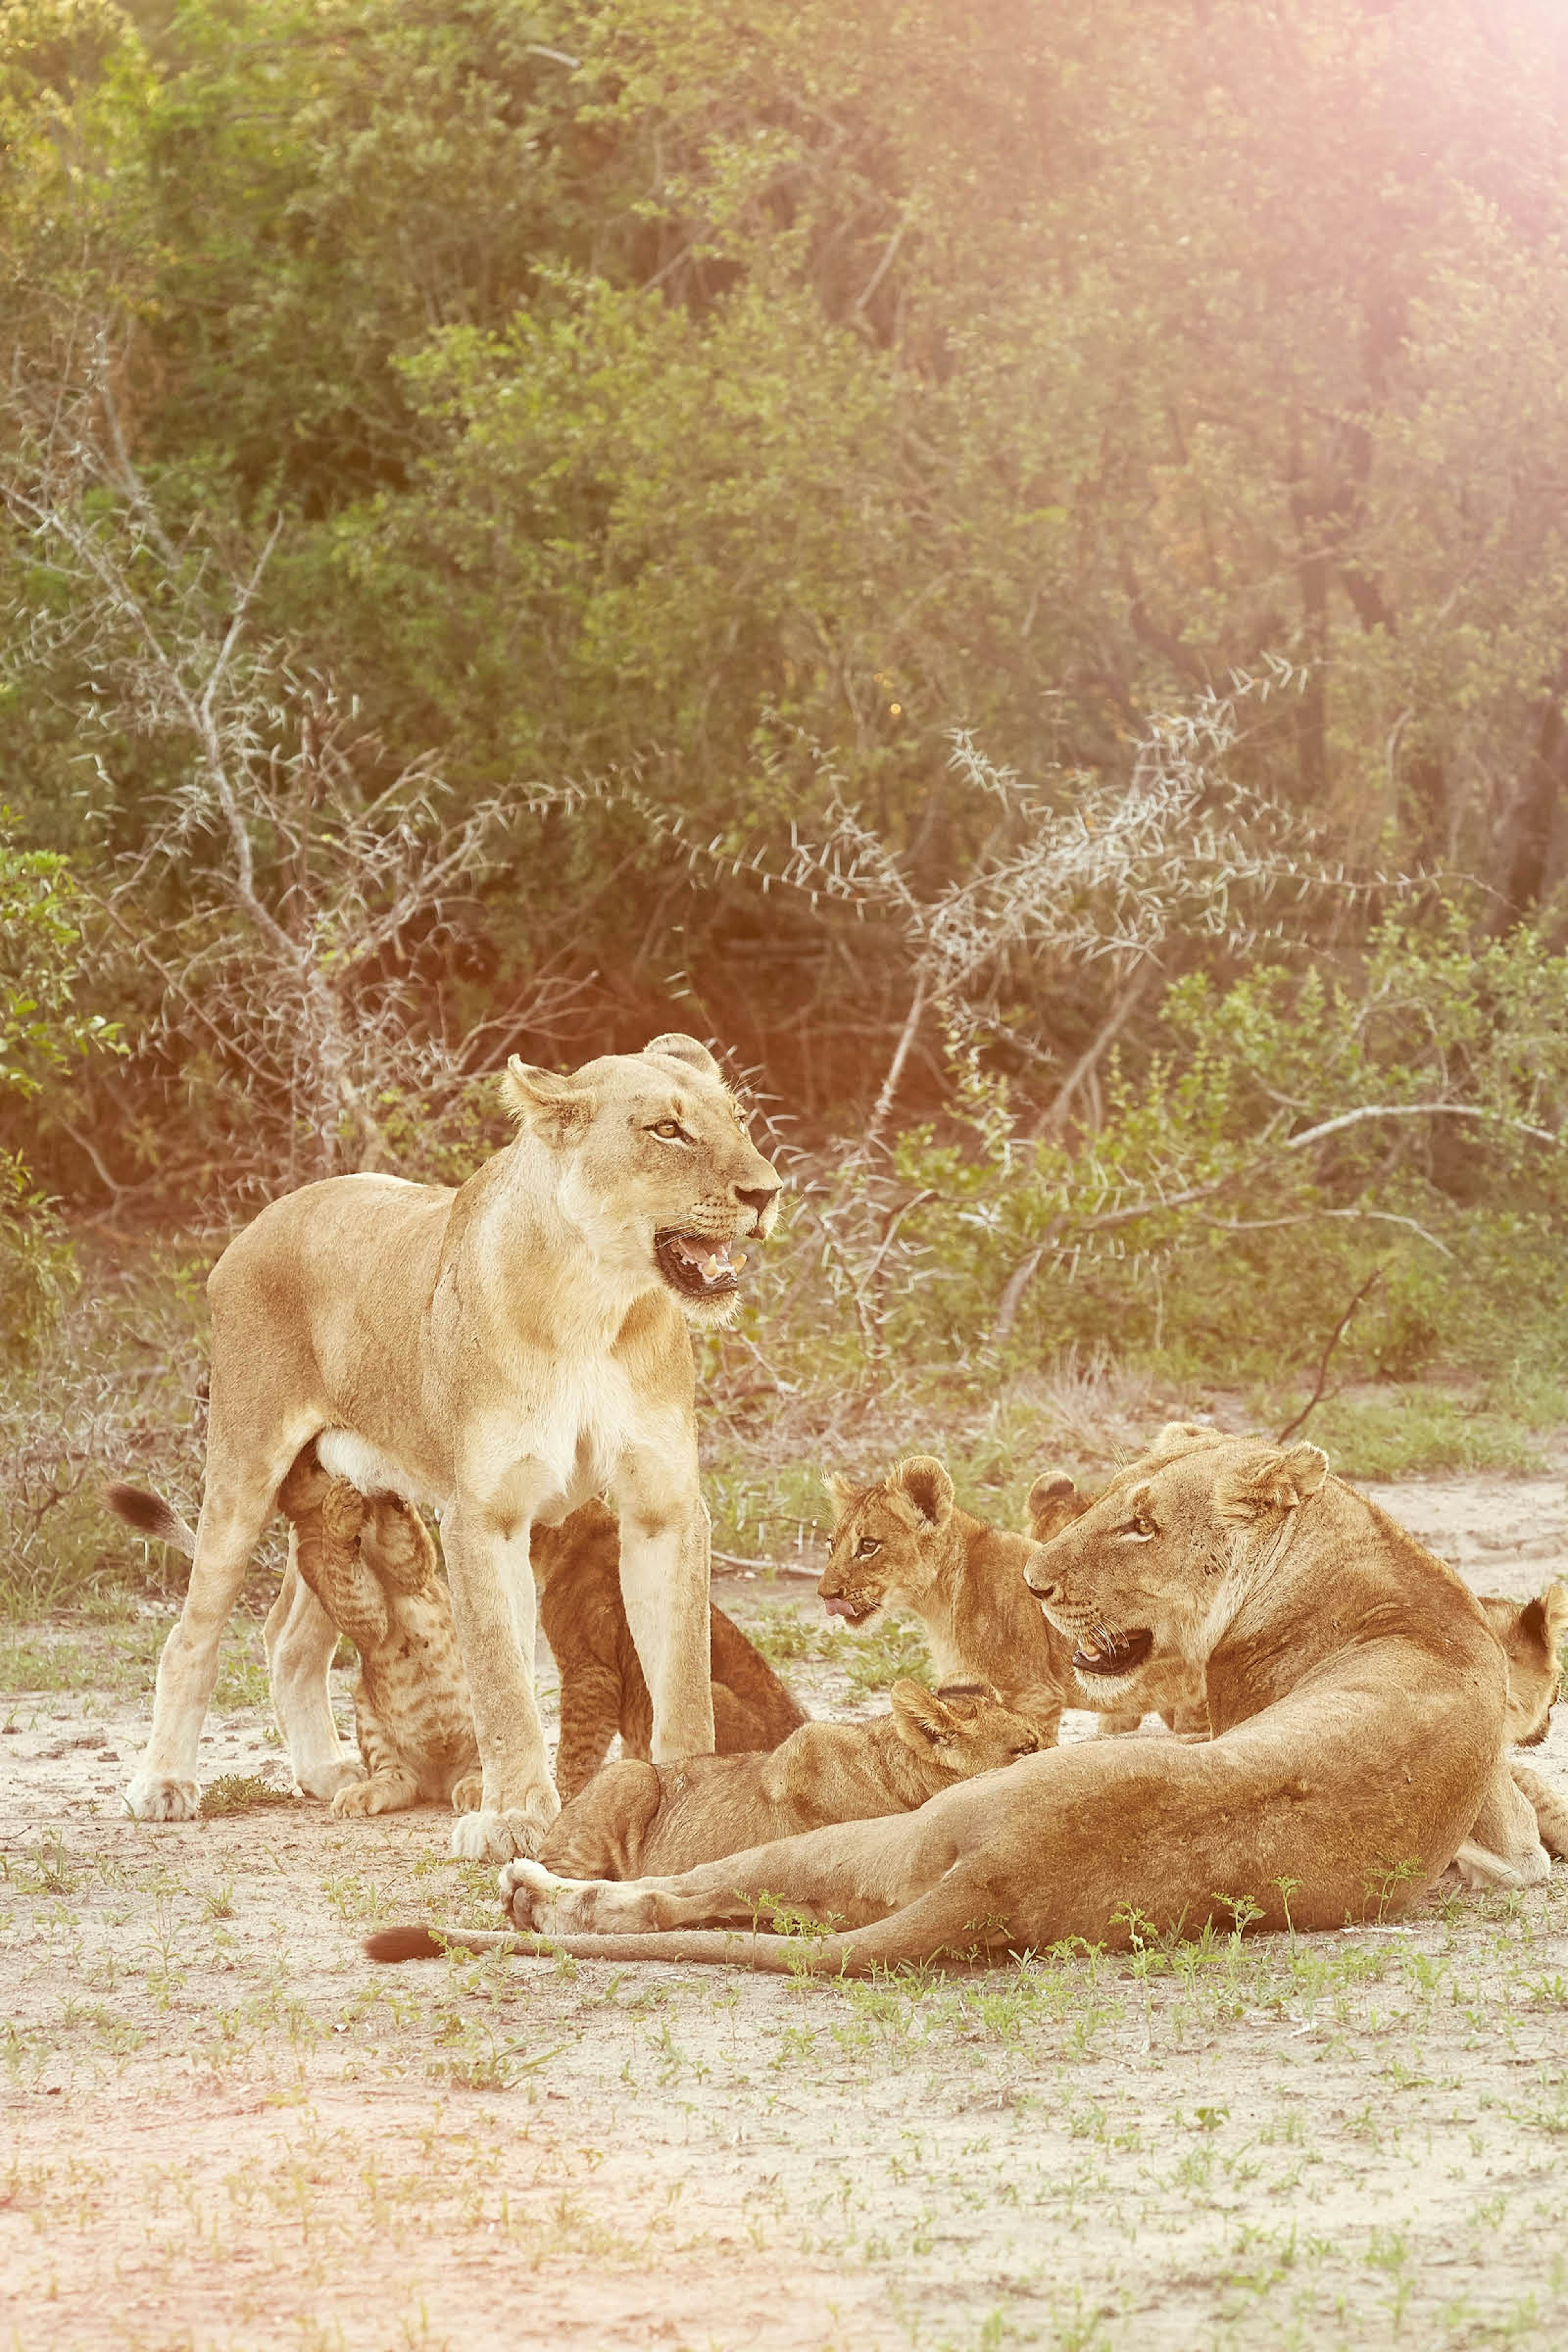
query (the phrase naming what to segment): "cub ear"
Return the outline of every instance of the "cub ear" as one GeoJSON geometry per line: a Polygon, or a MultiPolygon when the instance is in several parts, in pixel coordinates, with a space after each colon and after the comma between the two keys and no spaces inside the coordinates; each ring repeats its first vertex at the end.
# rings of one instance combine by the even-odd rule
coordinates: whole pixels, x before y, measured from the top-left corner
{"type": "Polygon", "coordinates": [[[516,1055],[510,1057],[500,1082],[503,1102],[518,1124],[557,1142],[574,1139],[585,1129],[594,1116],[595,1097],[591,1087],[580,1085],[574,1076],[555,1073],[525,1063],[516,1055]]]}
{"type": "Polygon", "coordinates": [[[916,1454],[897,1465],[888,1482],[889,1488],[902,1494],[927,1527],[935,1529],[944,1525],[951,1516],[953,1505],[952,1481],[943,1465],[934,1457],[916,1454]]]}
{"type": "Polygon", "coordinates": [[[950,1738],[954,1727],[954,1714],[939,1695],[908,1678],[894,1683],[890,1695],[891,1712],[899,1735],[906,1745],[917,1750],[938,1745],[950,1738]]]}
{"type": "Polygon", "coordinates": [[[1267,1449],[1220,1475],[1215,1484],[1215,1500],[1221,1517],[1242,1522],[1295,1509],[1320,1489],[1327,1473],[1327,1455],[1311,1443],[1300,1443],[1287,1450],[1267,1449]]]}
{"type": "Polygon", "coordinates": [[[715,1079],[722,1081],[722,1072],[714,1055],[698,1040],[682,1033],[665,1033],[650,1041],[642,1050],[645,1055],[658,1055],[683,1063],[715,1079]]]}
{"type": "Polygon", "coordinates": [[[1081,1514],[1086,1507],[1071,1476],[1061,1470],[1044,1473],[1034,1482],[1027,1497],[1026,1511],[1033,1539],[1039,1544],[1047,1541],[1081,1514]]]}
{"type": "Polygon", "coordinates": [[[842,1518],[851,1507],[858,1491],[851,1480],[837,1471],[828,1471],[823,1475],[822,1484],[833,1506],[837,1519],[842,1518]]]}

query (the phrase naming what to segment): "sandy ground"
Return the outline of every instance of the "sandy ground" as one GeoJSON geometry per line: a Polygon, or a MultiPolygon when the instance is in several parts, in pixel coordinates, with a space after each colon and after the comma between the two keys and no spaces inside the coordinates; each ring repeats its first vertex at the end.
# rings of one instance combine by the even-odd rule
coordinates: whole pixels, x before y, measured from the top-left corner
{"type": "MultiPolygon", "coordinates": [[[[0,2045],[7,2061],[0,2185],[0,2347],[160,2352],[212,2347],[658,2347],[669,2352],[1224,2345],[1547,2345],[1568,2327],[1568,1873],[1530,1897],[1447,1897],[1407,1929],[1179,1949],[1146,1960],[1057,1959],[969,1979],[847,1988],[529,1960],[375,1969],[358,1950],[365,1928],[390,1918],[493,1916],[488,1872],[446,1860],[447,1822],[432,1811],[344,1825],[300,1800],[181,1828],[128,1822],[118,1793],[145,1731],[150,1624],[117,1674],[115,1636],[69,1651],[65,1687],[0,1696],[0,2045]]],[[[1568,1567],[1568,1500],[1561,1479],[1462,1479],[1374,1491],[1481,1589],[1526,1596],[1568,1567]]],[[[209,1723],[202,1770],[289,1778],[261,1706],[237,1703],[209,1723]]],[[[808,1586],[727,1588],[743,1616],[815,1609],[808,1586]]],[[[844,1702],[833,1660],[786,1669],[819,1712],[844,1702]]],[[[1533,1759],[1568,1791],[1568,1727],[1533,1759]]],[[[22,1657],[40,1683],[58,1646],[41,1630],[22,1657]]]]}

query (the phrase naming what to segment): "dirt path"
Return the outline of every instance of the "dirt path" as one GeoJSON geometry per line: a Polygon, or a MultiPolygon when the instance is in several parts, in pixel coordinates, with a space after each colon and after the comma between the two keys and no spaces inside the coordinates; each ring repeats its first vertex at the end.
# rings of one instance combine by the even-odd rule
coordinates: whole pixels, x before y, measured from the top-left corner
{"type": "MultiPolygon", "coordinates": [[[[488,1873],[446,1861],[447,1824],[433,1811],[349,1826],[299,1801],[174,1829],[126,1822],[117,1794],[143,1730],[154,1624],[134,1638],[39,1635],[15,1654],[44,1688],[0,1698],[0,1889],[6,2136],[0,2168],[0,2345],[16,2352],[264,2352],[509,2344],[758,2352],[973,2352],[1008,2346],[1546,2345],[1568,2324],[1568,1869],[1537,1895],[1439,1903],[1414,1928],[1154,1955],[1151,1964],[1057,1960],[963,1982],[840,1988],[533,1961],[374,1969],[357,1941],[379,1919],[493,1916],[488,1873]]],[[[1527,1594],[1568,1566],[1568,1506],[1561,1481],[1461,1479],[1374,1491],[1484,1590],[1527,1594]]],[[[244,1658],[236,1656],[202,1769],[288,1780],[244,1658]]],[[[809,1593],[749,1585],[724,1597],[751,1618],[810,1611],[809,1593]]],[[[845,1693],[831,1657],[787,1669],[824,1712],[845,1693]]],[[[1568,1791],[1568,1726],[1534,1759],[1568,1791]]]]}

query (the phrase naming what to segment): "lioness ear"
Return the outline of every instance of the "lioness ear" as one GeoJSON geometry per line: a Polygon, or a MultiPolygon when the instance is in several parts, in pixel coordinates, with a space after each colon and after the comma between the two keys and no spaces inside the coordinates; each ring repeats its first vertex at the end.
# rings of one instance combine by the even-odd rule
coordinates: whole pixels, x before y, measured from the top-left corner
{"type": "Polygon", "coordinates": [[[1327,1472],[1327,1455],[1314,1444],[1303,1442],[1286,1451],[1269,1449],[1222,1475],[1215,1482],[1215,1500],[1222,1517],[1241,1521],[1294,1509],[1320,1489],[1327,1472]]]}
{"type": "Polygon", "coordinates": [[[824,1473],[822,1483],[835,1510],[836,1517],[842,1517],[854,1502],[858,1490],[851,1480],[837,1471],[824,1473]]]}
{"type": "Polygon", "coordinates": [[[1559,1580],[1550,1584],[1539,1598],[1539,1605],[1542,1612],[1547,1646],[1553,1661],[1568,1638],[1568,1585],[1559,1580]]]}
{"type": "Polygon", "coordinates": [[[888,1482],[889,1488],[900,1491],[928,1528],[936,1528],[945,1524],[951,1515],[953,1503],[952,1482],[943,1465],[933,1456],[915,1455],[897,1465],[888,1482]]]}
{"type": "Polygon", "coordinates": [[[570,1140],[581,1133],[591,1121],[595,1101],[591,1088],[578,1084],[575,1078],[528,1065],[516,1055],[510,1057],[500,1082],[504,1104],[518,1123],[555,1141],[570,1140]]]}
{"type": "Polygon", "coordinates": [[[694,1038],[682,1033],[666,1033],[650,1041],[642,1050],[645,1055],[657,1055],[681,1062],[715,1079],[723,1080],[721,1066],[709,1049],[694,1038]]]}
{"type": "Polygon", "coordinates": [[[1026,1510],[1033,1539],[1039,1544],[1047,1541],[1081,1514],[1085,1507],[1072,1477],[1060,1470],[1044,1473],[1033,1484],[1027,1498],[1026,1510]]]}
{"type": "Polygon", "coordinates": [[[953,1715],[939,1696],[914,1681],[906,1679],[895,1683],[890,1693],[891,1712],[900,1736],[906,1745],[916,1749],[939,1744],[950,1737],[953,1727],[953,1715]]]}
{"type": "Polygon", "coordinates": [[[1173,1458],[1191,1451],[1200,1444],[1216,1442],[1220,1434],[1212,1427],[1191,1422],[1172,1421],[1163,1427],[1150,1450],[1155,1458],[1173,1458]]]}

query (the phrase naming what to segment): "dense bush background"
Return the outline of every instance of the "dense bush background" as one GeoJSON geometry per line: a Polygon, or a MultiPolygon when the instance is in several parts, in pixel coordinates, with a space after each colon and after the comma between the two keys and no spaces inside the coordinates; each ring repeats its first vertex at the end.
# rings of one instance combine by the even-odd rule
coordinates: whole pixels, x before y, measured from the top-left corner
{"type": "Polygon", "coordinates": [[[500,1132],[481,1079],[510,1051],[562,1062],[679,1023],[731,1046],[801,1179],[784,1274],[709,1370],[737,1394],[885,1393],[913,1367],[962,1384],[1111,1349],[1193,1381],[1305,1382],[1352,1297],[1341,1366],[1390,1383],[1445,1374],[1550,1418],[1563,1335],[1563,888],[1568,877],[1568,29],[1555,0],[0,0],[0,709],[4,1263],[8,1338],[32,1349],[84,1263],[102,1300],[153,1233],[216,1234],[250,1202],[327,1169],[376,1164],[459,1176],[500,1132]]]}

